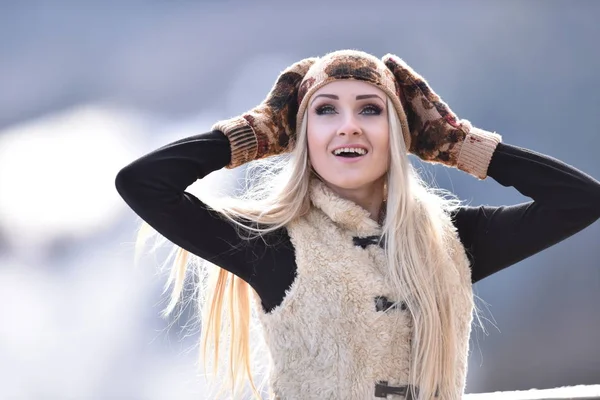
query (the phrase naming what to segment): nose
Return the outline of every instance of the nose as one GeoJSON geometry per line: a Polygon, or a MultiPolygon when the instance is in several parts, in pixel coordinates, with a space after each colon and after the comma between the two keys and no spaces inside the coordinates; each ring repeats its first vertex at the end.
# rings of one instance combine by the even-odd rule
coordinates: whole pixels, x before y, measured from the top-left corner
{"type": "Polygon", "coordinates": [[[343,123],[339,126],[337,131],[337,135],[342,136],[347,136],[345,135],[351,136],[360,135],[362,134],[362,130],[359,123],[353,115],[348,115],[343,119],[343,123]]]}

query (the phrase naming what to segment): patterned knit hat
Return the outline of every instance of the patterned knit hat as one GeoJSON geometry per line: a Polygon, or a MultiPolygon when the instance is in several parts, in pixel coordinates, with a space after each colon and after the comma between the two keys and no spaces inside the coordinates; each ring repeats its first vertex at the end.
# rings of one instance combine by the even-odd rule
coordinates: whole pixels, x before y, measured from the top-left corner
{"type": "Polygon", "coordinates": [[[229,138],[232,153],[231,162],[227,167],[233,168],[250,161],[286,152],[292,149],[310,98],[318,89],[336,80],[352,79],[370,83],[385,92],[391,100],[399,118],[406,148],[423,160],[457,167],[482,179],[487,176],[487,168],[494,150],[501,139],[499,135],[474,128],[465,120],[460,120],[430,87],[425,80],[398,57],[389,54],[380,59],[364,52],[352,50],[343,50],[330,53],[321,58],[306,58],[290,66],[282,72],[264,101],[256,107],[238,117],[218,122],[211,129],[221,131],[229,138]]]}
{"type": "Polygon", "coordinates": [[[400,120],[406,148],[410,148],[411,139],[404,109],[401,100],[401,90],[392,72],[382,61],[367,53],[350,50],[343,50],[328,54],[314,63],[303,78],[298,91],[298,100],[299,104],[296,121],[296,133],[299,129],[310,99],[317,90],[333,81],[347,79],[362,81],[372,84],[386,93],[392,102],[400,120]]]}

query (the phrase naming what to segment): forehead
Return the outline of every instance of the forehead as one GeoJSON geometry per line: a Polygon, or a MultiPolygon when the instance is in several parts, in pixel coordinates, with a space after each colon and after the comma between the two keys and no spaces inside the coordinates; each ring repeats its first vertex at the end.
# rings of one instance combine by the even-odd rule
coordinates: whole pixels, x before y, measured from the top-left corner
{"type": "Polygon", "coordinates": [[[341,98],[342,97],[370,94],[376,94],[385,99],[385,92],[373,85],[367,82],[349,79],[345,80],[337,80],[329,83],[318,89],[311,97],[314,97],[320,94],[329,94],[336,95],[341,98]]]}

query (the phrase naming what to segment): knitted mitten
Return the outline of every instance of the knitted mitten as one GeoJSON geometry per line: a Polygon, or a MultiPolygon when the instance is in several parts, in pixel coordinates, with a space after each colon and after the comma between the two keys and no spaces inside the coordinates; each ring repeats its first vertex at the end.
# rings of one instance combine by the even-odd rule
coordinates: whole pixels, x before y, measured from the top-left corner
{"type": "Polygon", "coordinates": [[[217,122],[211,129],[221,131],[228,137],[231,147],[231,163],[225,168],[234,168],[250,161],[259,159],[283,153],[292,149],[295,136],[298,89],[307,71],[316,59],[312,58],[306,58],[285,69],[280,75],[266,98],[256,107],[240,116],[217,122]]]}
{"type": "Polygon", "coordinates": [[[445,102],[432,90],[424,79],[402,60],[396,56],[389,54],[381,59],[393,73],[398,84],[410,130],[411,142],[409,152],[426,161],[438,163],[457,168],[482,179],[487,178],[487,171],[492,155],[501,139],[500,135],[482,130],[474,127],[466,120],[459,120],[445,102]]]}

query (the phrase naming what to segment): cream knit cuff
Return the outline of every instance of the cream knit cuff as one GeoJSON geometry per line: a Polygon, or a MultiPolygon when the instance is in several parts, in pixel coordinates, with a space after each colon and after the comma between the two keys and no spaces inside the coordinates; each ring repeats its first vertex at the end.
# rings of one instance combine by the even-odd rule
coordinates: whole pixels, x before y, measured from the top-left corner
{"type": "Polygon", "coordinates": [[[253,160],[256,158],[258,149],[256,136],[250,124],[242,117],[237,117],[227,120],[218,122],[212,126],[212,130],[218,130],[224,133],[230,142],[231,150],[231,162],[225,167],[231,169],[237,167],[253,160]]]}
{"type": "Polygon", "coordinates": [[[489,165],[493,154],[497,146],[502,140],[500,134],[488,132],[478,128],[472,127],[469,133],[462,144],[460,152],[457,161],[457,168],[470,174],[482,180],[486,178],[489,165]]]}

